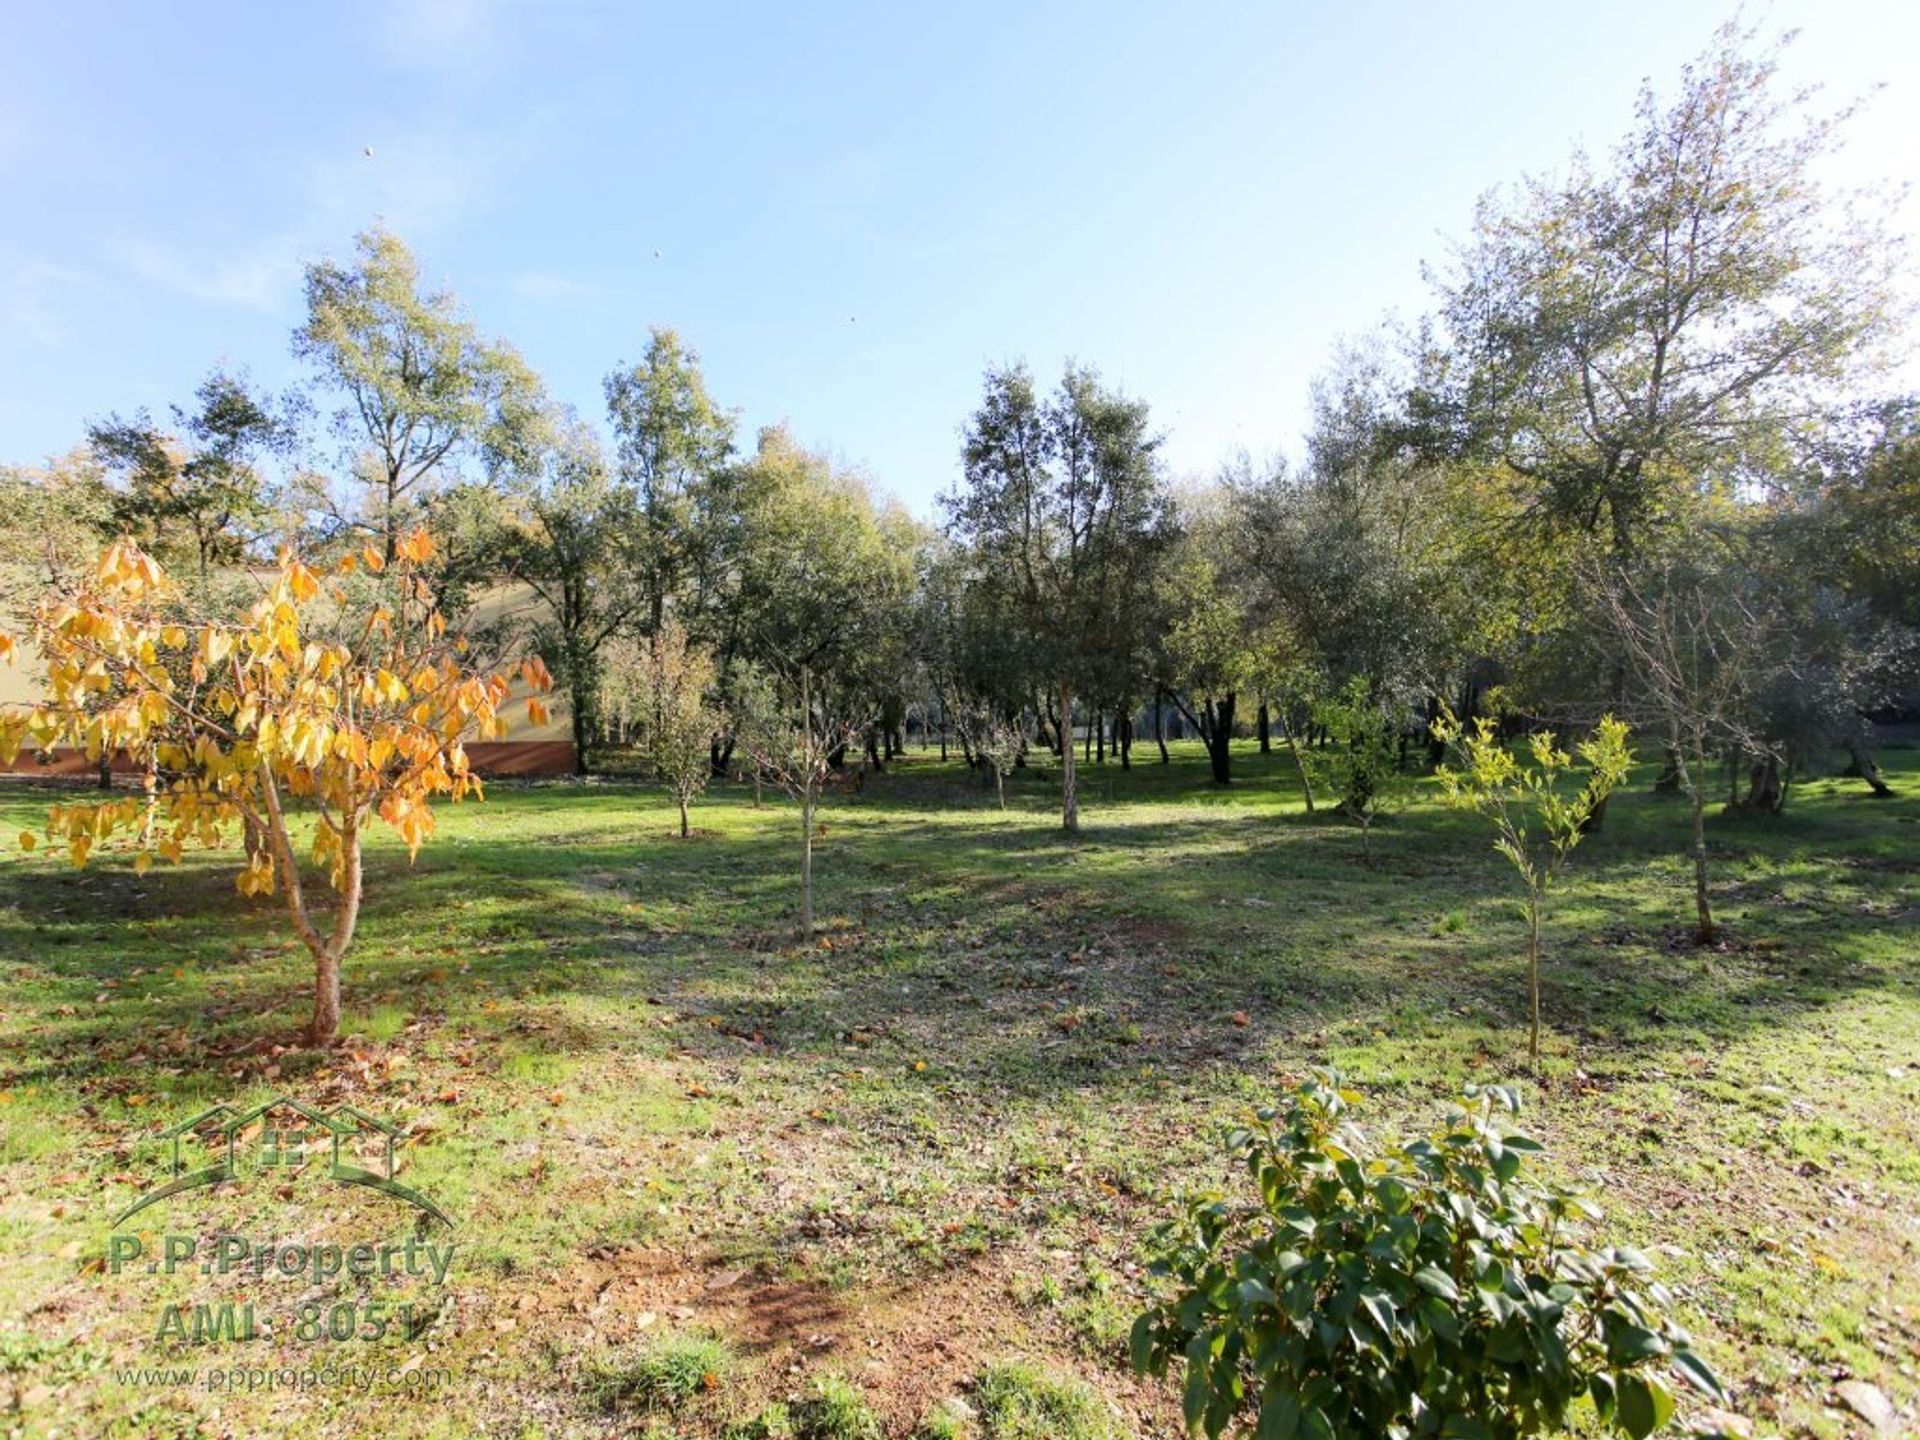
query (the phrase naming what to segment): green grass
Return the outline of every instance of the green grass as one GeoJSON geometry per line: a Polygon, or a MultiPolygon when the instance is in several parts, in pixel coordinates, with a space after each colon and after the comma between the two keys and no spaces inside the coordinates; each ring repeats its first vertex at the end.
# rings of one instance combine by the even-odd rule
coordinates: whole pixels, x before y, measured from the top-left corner
{"type": "Polygon", "coordinates": [[[1025,1363],[1007,1363],[994,1366],[983,1374],[978,1389],[982,1427],[986,1440],[1109,1440],[1114,1432],[1112,1421],[1099,1397],[1081,1381],[1064,1379],[1025,1363]]]}
{"type": "Polygon", "coordinates": [[[728,1345],[707,1335],[672,1335],[647,1344],[637,1355],[599,1363],[590,1375],[587,1388],[598,1403],[608,1409],[676,1410],[698,1397],[718,1390],[734,1367],[736,1358],[728,1345]]]}
{"type": "Polygon", "coordinates": [[[830,1373],[816,1378],[809,1393],[788,1408],[794,1440],[882,1440],[882,1426],[872,1407],[860,1389],[842,1376],[830,1373]]]}
{"type": "MultiPolygon", "coordinates": [[[[816,1375],[846,1376],[893,1435],[906,1435],[949,1396],[969,1396],[985,1368],[1012,1353],[1079,1376],[1139,1434],[1177,1433],[1177,1393],[1128,1376],[1121,1341],[1141,1291],[1139,1237],[1189,1189],[1227,1182],[1214,1132],[1314,1064],[1335,1063],[1365,1090],[1382,1130],[1425,1126],[1463,1079],[1517,1080],[1556,1177],[1587,1185],[1607,1207],[1606,1236],[1646,1248],[1676,1289],[1683,1316],[1762,1433],[1842,1437],[1830,1386],[1848,1372],[1915,1406],[1920,1305],[1911,1294],[1920,1203],[1920,753],[1886,752],[1898,800],[1871,802],[1856,781],[1811,780],[1778,820],[1714,817],[1709,837],[1726,944],[1704,953],[1689,945],[1684,805],[1652,794],[1646,766],[1572,862],[1546,919],[1544,1066],[1526,1074],[1524,932],[1504,866],[1473,818],[1442,810],[1426,783],[1375,831],[1372,868],[1351,826],[1302,811],[1286,760],[1244,747],[1229,791],[1210,788],[1198,747],[1176,748],[1172,766],[1087,767],[1083,835],[1061,838],[1047,773],[1016,775],[1005,815],[962,769],[915,758],[827,808],[817,856],[819,939],[793,941],[793,811],[718,786],[684,842],[661,795],[629,784],[493,786],[486,803],[451,807],[416,863],[383,838],[369,855],[367,903],[345,980],[348,1039],[325,1054],[297,1047],[309,968],[273,906],[234,894],[232,850],[139,875],[111,856],[77,872],[46,852],[0,857],[0,1339],[24,1433],[546,1434],[554,1440],[605,1433],[588,1356],[639,1355],[664,1332],[710,1333],[740,1357],[716,1392],[657,1420],[663,1432],[707,1440],[809,1398],[816,1375]],[[244,1287],[187,1275],[97,1274],[114,1213],[166,1171],[162,1128],[198,1109],[285,1092],[399,1123],[401,1176],[454,1214],[459,1255],[444,1294],[417,1278],[320,1285],[318,1298],[445,1304],[426,1342],[330,1346],[328,1354],[446,1367],[444,1395],[227,1394],[136,1386],[115,1372],[169,1355],[151,1339],[162,1301],[238,1298],[244,1287]]],[[[395,1202],[305,1173],[156,1205],[153,1223],[287,1237],[400,1238],[395,1202]]],[[[313,1361],[317,1351],[280,1334],[209,1352],[263,1365],[313,1361]]],[[[22,783],[0,790],[0,836],[32,824],[56,790],[22,783]]],[[[316,1287],[272,1276],[249,1291],[264,1313],[283,1314],[316,1287]]]]}

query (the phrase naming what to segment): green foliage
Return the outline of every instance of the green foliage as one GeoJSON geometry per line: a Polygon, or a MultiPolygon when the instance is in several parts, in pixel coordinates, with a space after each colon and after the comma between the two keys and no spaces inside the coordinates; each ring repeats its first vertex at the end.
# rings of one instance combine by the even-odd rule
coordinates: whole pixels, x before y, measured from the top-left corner
{"type": "Polygon", "coordinates": [[[685,629],[669,615],[638,654],[636,684],[640,698],[645,749],[654,778],[672,795],[678,807],[681,837],[689,835],[688,808],[711,779],[710,741],[725,724],[725,716],[710,700],[716,671],[711,656],[689,643],[685,629]]]}
{"type": "Polygon", "coordinates": [[[1587,1201],[1523,1173],[1540,1145],[1495,1123],[1519,1104],[1509,1089],[1470,1087],[1444,1128],[1426,1139],[1376,1150],[1345,1116],[1356,1097],[1332,1071],[1320,1071],[1278,1109],[1262,1109],[1256,1125],[1228,1133],[1227,1152],[1248,1171],[1257,1198],[1203,1197],[1155,1232],[1152,1272],[1174,1284],[1133,1326],[1135,1367],[1157,1376],[1185,1361],[1185,1417],[1212,1438],[1237,1424],[1261,1440],[1412,1440],[1509,1440],[1563,1426],[1576,1401],[1590,1400],[1602,1420],[1637,1439],[1664,1427],[1676,1407],[1666,1376],[1676,1374],[1718,1399],[1719,1384],[1663,1310],[1669,1302],[1643,1257],[1629,1249],[1588,1250],[1574,1234],[1578,1221],[1599,1216],[1587,1201]]]}
{"type": "Polygon", "coordinates": [[[483,338],[449,291],[423,291],[419,262],[398,236],[377,227],[358,236],[353,267],[322,260],[306,270],[307,319],[294,335],[294,350],[342,400],[333,418],[347,472],[359,488],[355,501],[339,508],[342,521],[371,533],[391,562],[400,536],[422,520],[433,520],[437,498],[456,487],[462,460],[476,460],[489,477],[527,474],[536,469],[550,439],[551,410],[539,381],[512,346],[483,338]]]}
{"type": "Polygon", "coordinates": [[[880,1422],[862,1392],[848,1380],[837,1375],[823,1375],[816,1379],[809,1394],[792,1405],[789,1410],[794,1440],[881,1440],[883,1432],[880,1422]]]}
{"type": "Polygon", "coordinates": [[[1319,699],[1313,708],[1316,721],[1327,729],[1334,743],[1332,749],[1318,753],[1318,763],[1328,771],[1343,810],[1361,826],[1369,865],[1372,857],[1370,836],[1372,825],[1405,788],[1398,761],[1397,707],[1376,697],[1364,676],[1355,675],[1336,691],[1319,699]]]}
{"type": "Polygon", "coordinates": [[[597,1403],[609,1409],[673,1410],[702,1394],[717,1389],[736,1361],[732,1350],[721,1340],[702,1335],[683,1334],[666,1336],[650,1344],[629,1362],[602,1363],[588,1369],[587,1392],[597,1403]]]}
{"type": "Polygon", "coordinates": [[[1479,716],[1470,734],[1445,707],[1433,727],[1434,738],[1456,750],[1460,767],[1445,766],[1437,773],[1447,805],[1486,816],[1495,829],[1494,848],[1509,861],[1525,885],[1529,932],[1529,974],[1532,1008],[1530,1056],[1538,1062],[1541,1019],[1540,981],[1540,923],[1546,892],[1602,805],[1626,775],[1632,759],[1626,723],[1604,716],[1589,737],[1576,746],[1577,757],[1587,768],[1587,780],[1573,798],[1562,794],[1556,783],[1574,765],[1574,756],[1556,746],[1550,732],[1536,731],[1528,738],[1529,763],[1524,763],[1500,740],[1493,720],[1479,716]]]}
{"type": "Polygon", "coordinates": [[[1059,1378],[1031,1365],[1008,1363],[989,1368],[982,1377],[977,1392],[983,1431],[988,1440],[1109,1440],[1115,1433],[1112,1418],[1098,1396],[1078,1381],[1059,1378]]]}
{"type": "Polygon", "coordinates": [[[112,519],[117,526],[176,569],[193,565],[204,582],[212,565],[242,562],[270,512],[268,490],[255,462],[265,453],[287,449],[293,428],[266,397],[253,394],[244,380],[216,371],[196,390],[197,410],[172,407],[173,433],[161,430],[144,410],[129,419],[113,416],[89,427],[88,438],[97,460],[120,476],[125,486],[112,499],[112,519]]]}

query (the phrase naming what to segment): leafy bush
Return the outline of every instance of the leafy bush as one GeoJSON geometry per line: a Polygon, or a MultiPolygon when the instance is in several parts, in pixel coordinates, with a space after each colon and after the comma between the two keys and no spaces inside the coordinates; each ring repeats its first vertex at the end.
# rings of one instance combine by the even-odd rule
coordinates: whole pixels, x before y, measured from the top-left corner
{"type": "Polygon", "coordinates": [[[1340,797],[1340,808],[1362,828],[1365,861],[1372,866],[1371,830],[1380,813],[1398,798],[1407,785],[1399,764],[1401,717],[1397,705],[1373,694],[1363,677],[1355,676],[1338,690],[1322,697],[1313,708],[1315,721],[1326,728],[1334,743],[1331,749],[1316,753],[1316,763],[1327,772],[1333,789],[1340,797]]]}
{"type": "Polygon", "coordinates": [[[1152,1272],[1174,1283],[1132,1329],[1135,1367],[1154,1375],[1185,1359],[1185,1416],[1212,1438],[1238,1423],[1262,1440],[1509,1439],[1561,1427],[1575,1401],[1589,1397],[1602,1420],[1638,1438],[1664,1427],[1676,1406],[1664,1376],[1675,1373],[1718,1400],[1719,1384],[1663,1310],[1670,1303],[1643,1257],[1628,1249],[1587,1250],[1571,1232],[1599,1212],[1578,1196],[1523,1175],[1524,1160],[1542,1147],[1520,1133],[1502,1133],[1494,1117],[1519,1108],[1509,1089],[1471,1087],[1444,1129],[1428,1138],[1378,1151],[1344,1117],[1355,1097],[1331,1071],[1320,1071],[1279,1110],[1261,1110],[1257,1127],[1230,1131],[1226,1147],[1251,1175],[1257,1198],[1251,1203],[1205,1196],[1155,1233],[1152,1272]]]}

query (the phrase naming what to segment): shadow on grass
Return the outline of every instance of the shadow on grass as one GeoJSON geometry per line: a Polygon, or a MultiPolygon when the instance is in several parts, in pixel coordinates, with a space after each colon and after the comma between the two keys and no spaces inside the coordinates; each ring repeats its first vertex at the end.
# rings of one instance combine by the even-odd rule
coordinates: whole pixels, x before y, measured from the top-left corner
{"type": "MultiPolygon", "coordinates": [[[[513,1002],[574,1001],[620,1012],[658,998],[697,1022],[676,1041],[701,1054],[773,1053],[826,1065],[850,1049],[893,1058],[936,1055],[951,1079],[1024,1096],[1129,1084],[1141,1068],[1256,1067],[1332,1024],[1470,1004],[1517,1024],[1523,981],[1510,878],[1477,823],[1419,796],[1376,828],[1370,868],[1357,830],[1330,809],[1303,814],[1280,756],[1243,763],[1241,784],[1217,791],[1196,759],[1098,776],[1115,799],[1091,801],[1079,837],[1060,835],[1042,775],[1025,777],[1004,815],[956,766],[906,765],[824,812],[816,863],[825,946],[790,939],[797,843],[789,808],[752,809],[730,788],[701,809],[727,832],[683,841],[670,833],[657,793],[630,786],[496,788],[486,806],[449,807],[442,836],[413,863],[392,844],[370,850],[360,937],[345,969],[349,1029],[381,1004],[498,1034],[514,1025],[513,1002]]],[[[1779,819],[1716,818],[1709,839],[1732,944],[1706,953],[1684,944],[1683,808],[1642,789],[1618,797],[1604,830],[1580,850],[1551,917],[1544,982],[1549,1025],[1575,1033],[1604,1016],[1609,1042],[1653,1055],[1705,1033],[1730,1037],[1874,989],[1912,989],[1917,977],[1872,957],[1884,937],[1911,933],[1910,800],[1870,805],[1839,793],[1806,793],[1779,819]]],[[[236,1049],[291,1040],[304,1019],[309,967],[275,902],[242,900],[231,888],[231,852],[136,876],[112,861],[84,871],[10,865],[0,879],[0,941],[39,1017],[11,1077],[78,1079],[117,1066],[153,1063],[155,1036],[185,1034],[193,1044],[167,1058],[188,1085],[215,1086],[236,1049]]],[[[552,1022],[526,1043],[581,1054],[630,1040],[626,1026],[552,1022]]]]}

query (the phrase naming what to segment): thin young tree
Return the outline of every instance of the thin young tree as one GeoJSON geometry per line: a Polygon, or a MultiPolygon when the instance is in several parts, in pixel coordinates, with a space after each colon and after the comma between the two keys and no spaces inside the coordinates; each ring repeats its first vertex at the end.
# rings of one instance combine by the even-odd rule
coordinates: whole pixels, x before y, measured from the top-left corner
{"type": "Polygon", "coordinates": [[[811,667],[802,665],[788,685],[743,684],[736,699],[735,735],[754,766],[798,804],[801,824],[799,938],[810,941],[814,932],[813,863],[819,808],[824,794],[836,772],[833,756],[842,752],[867,726],[870,716],[833,716],[820,695],[811,667]]]}
{"type": "MultiPolygon", "coordinates": [[[[282,896],[293,929],[315,963],[310,1040],[323,1044],[337,1033],[341,1015],[341,972],[362,912],[364,837],[377,820],[396,832],[412,854],[434,834],[434,800],[481,793],[466,757],[465,740],[497,738],[512,682],[506,667],[480,664],[464,639],[451,633],[421,572],[433,555],[424,531],[400,536],[391,567],[377,546],[346,554],[323,571],[286,552],[254,603],[240,615],[192,613],[156,561],[129,542],[115,542],[74,591],[52,590],[38,606],[28,634],[43,666],[44,698],[38,705],[0,710],[0,764],[10,764],[21,747],[82,746],[92,758],[121,751],[147,759],[146,794],[50,807],[45,836],[64,843],[76,867],[119,836],[143,872],[155,857],[178,862],[188,845],[216,846],[236,823],[265,840],[237,879],[241,894],[282,896]],[[297,800],[315,811],[310,857],[339,897],[329,918],[316,907],[303,878],[290,808],[297,800]]],[[[548,674],[536,658],[519,664],[533,724],[544,723],[548,674]]],[[[0,659],[15,647],[0,634],[0,659]]]]}
{"type": "Polygon", "coordinates": [[[1626,702],[1641,724],[1664,740],[1679,788],[1689,801],[1696,945],[1712,945],[1720,935],[1711,908],[1705,816],[1712,766],[1730,750],[1755,755],[1774,754],[1773,743],[1749,722],[1750,690],[1779,619],[1762,598],[1744,592],[1736,557],[1709,532],[1699,531],[1684,554],[1672,551],[1646,557],[1632,567],[1596,566],[1589,583],[1619,645],[1634,683],[1626,702]]]}
{"type": "Polygon", "coordinates": [[[1381,813],[1398,799],[1406,779],[1398,764],[1397,708],[1372,692],[1364,678],[1356,675],[1333,693],[1320,697],[1313,708],[1316,722],[1327,730],[1333,744],[1317,758],[1331,773],[1332,787],[1340,796],[1339,808],[1362,829],[1364,862],[1370,869],[1375,861],[1370,834],[1381,813]]]}
{"type": "Polygon", "coordinates": [[[682,839],[690,837],[689,806],[705,789],[712,772],[710,747],[714,733],[726,725],[724,713],[711,699],[716,670],[709,654],[690,644],[684,627],[669,615],[639,652],[637,686],[643,711],[644,745],[653,776],[673,796],[679,812],[679,832],[682,839]]]}
{"type": "Polygon", "coordinates": [[[1525,763],[1500,739],[1496,725],[1486,716],[1477,717],[1470,731],[1445,707],[1432,728],[1435,739],[1457,752],[1459,766],[1443,766],[1438,772],[1445,804],[1487,817],[1495,831],[1494,849],[1508,860],[1524,884],[1528,932],[1528,977],[1531,1011],[1529,1059],[1538,1069],[1541,1031],[1541,927],[1547,892],[1586,832],[1589,816],[1624,778],[1631,763],[1627,724],[1606,715],[1571,754],[1557,746],[1550,732],[1537,731],[1529,737],[1525,763]],[[1588,778],[1570,798],[1561,786],[1576,758],[1587,766],[1588,778]]]}
{"type": "Polygon", "coordinates": [[[993,780],[1000,810],[1006,811],[1006,779],[1018,763],[1024,750],[1025,736],[1019,725],[989,706],[978,705],[963,708],[957,716],[966,752],[986,770],[993,780]]]}

